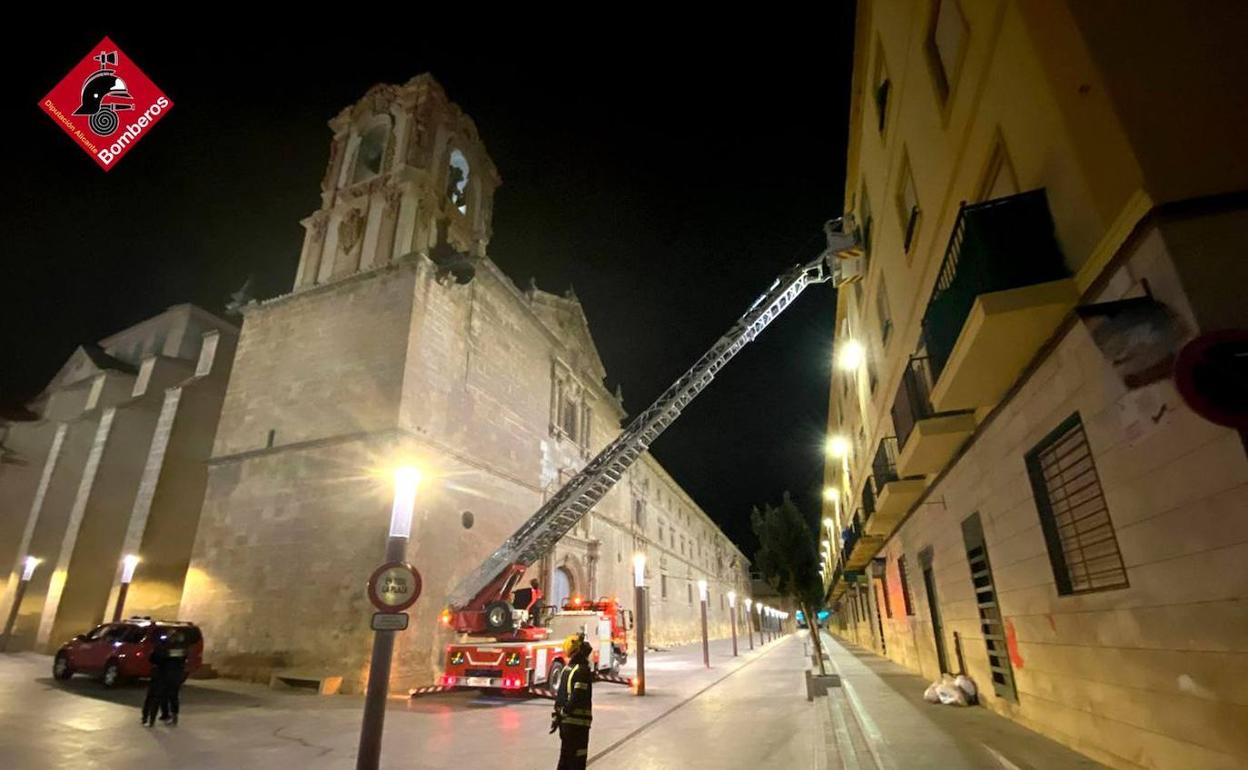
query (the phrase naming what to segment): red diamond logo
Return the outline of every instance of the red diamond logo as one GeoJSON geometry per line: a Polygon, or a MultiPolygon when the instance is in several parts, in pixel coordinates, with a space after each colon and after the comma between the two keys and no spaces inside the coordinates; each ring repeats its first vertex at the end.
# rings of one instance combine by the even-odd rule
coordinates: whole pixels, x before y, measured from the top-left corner
{"type": "Polygon", "coordinates": [[[150,130],[162,118],[171,110],[174,103],[106,36],[38,105],[105,171],[111,170],[150,130]]]}

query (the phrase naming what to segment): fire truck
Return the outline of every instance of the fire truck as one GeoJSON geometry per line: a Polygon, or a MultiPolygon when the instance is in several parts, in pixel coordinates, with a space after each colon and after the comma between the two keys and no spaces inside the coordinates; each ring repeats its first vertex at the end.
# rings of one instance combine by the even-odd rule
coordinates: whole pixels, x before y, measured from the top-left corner
{"type": "Polygon", "coordinates": [[[464,641],[447,645],[445,671],[439,683],[442,687],[471,687],[485,689],[521,690],[545,687],[554,688],[567,661],[561,645],[569,635],[582,634],[594,649],[590,660],[599,679],[615,681],[628,656],[628,633],[632,627],[632,613],[622,607],[616,599],[605,597],[592,601],[573,596],[560,607],[541,614],[530,629],[517,629],[522,637],[509,641],[464,641]]]}
{"type": "Polygon", "coordinates": [[[598,672],[616,671],[627,655],[626,638],[630,616],[613,598],[584,603],[577,599],[544,617],[530,618],[527,611],[513,608],[509,600],[528,567],[552,549],[621,479],[629,468],[745,345],[751,342],[809,286],[831,281],[836,287],[862,278],[864,261],[860,235],[849,215],[825,224],[826,248],[814,261],[793,266],[773,282],[722,337],[609,444],[545,502],[521,527],[457,585],[440,617],[442,624],[461,634],[461,641],[448,646],[445,673],[439,686],[418,691],[461,686],[512,689],[524,689],[557,682],[557,673],[563,667],[561,643],[568,634],[583,632],[594,643],[598,672]]]}

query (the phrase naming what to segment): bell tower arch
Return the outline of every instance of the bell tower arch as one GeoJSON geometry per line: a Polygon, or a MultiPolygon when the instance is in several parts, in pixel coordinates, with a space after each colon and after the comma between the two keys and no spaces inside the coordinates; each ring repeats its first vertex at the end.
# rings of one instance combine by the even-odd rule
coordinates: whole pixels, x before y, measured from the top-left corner
{"type": "Polygon", "coordinates": [[[501,181],[471,119],[447,97],[441,86],[426,72],[401,85],[378,85],[328,123],[332,133],[329,160],[321,185],[321,207],[302,221],[305,237],[294,285],[295,291],[333,282],[357,273],[378,268],[411,253],[428,255],[436,248],[450,249],[471,259],[484,257],[490,237],[494,193],[501,181]]]}

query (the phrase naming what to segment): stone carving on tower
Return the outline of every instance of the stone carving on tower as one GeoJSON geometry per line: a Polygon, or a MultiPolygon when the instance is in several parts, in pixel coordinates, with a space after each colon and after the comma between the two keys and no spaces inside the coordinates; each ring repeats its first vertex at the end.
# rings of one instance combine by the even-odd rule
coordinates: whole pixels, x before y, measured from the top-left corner
{"type": "Polygon", "coordinates": [[[442,264],[451,259],[453,277],[462,283],[472,279],[471,263],[484,257],[491,234],[492,199],[500,179],[471,119],[448,99],[442,87],[428,74],[422,74],[401,85],[378,85],[328,123],[333,133],[326,172],[321,182],[321,208],[302,221],[306,232],[294,289],[298,291],[329,283],[356,273],[378,269],[410,255],[425,255],[442,264]]]}

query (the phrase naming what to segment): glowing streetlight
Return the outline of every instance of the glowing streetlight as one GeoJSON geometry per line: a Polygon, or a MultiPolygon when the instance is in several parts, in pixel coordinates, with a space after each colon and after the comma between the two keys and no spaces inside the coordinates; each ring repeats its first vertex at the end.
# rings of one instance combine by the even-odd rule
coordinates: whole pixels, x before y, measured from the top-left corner
{"type": "Polygon", "coordinates": [[[3,638],[0,642],[0,651],[7,651],[15,622],[28,584],[33,576],[35,570],[42,560],[28,554],[23,563],[22,577],[17,586],[9,616],[4,627],[3,638]]]}
{"type": "Polygon", "coordinates": [[[635,617],[636,657],[637,663],[635,681],[635,693],[639,696],[645,695],[645,641],[648,618],[648,590],[645,585],[645,575],[646,557],[644,553],[639,552],[634,555],[633,560],[635,592],[635,617]]]}
{"type": "Polygon", "coordinates": [[[826,445],[826,451],[829,456],[835,459],[842,459],[848,456],[850,449],[850,444],[848,439],[841,435],[837,435],[829,438],[826,445]]]}
{"type": "Polygon", "coordinates": [[[120,584],[113,614],[113,622],[120,622],[128,592],[129,587],[140,559],[136,554],[126,554],[121,561],[121,569],[120,584]]]}
{"type": "Polygon", "coordinates": [[[839,502],[839,490],[835,487],[830,486],[823,489],[823,500],[834,503],[839,502]]]}
{"type": "MultiPolygon", "coordinates": [[[[359,745],[357,753],[357,770],[375,770],[379,765],[386,704],[388,694],[395,630],[375,630],[359,745]]],[[[411,465],[401,465],[393,470],[393,498],[385,563],[405,562],[408,541],[410,534],[416,496],[421,479],[421,470],[411,465]]]]}
{"type": "Polygon", "coordinates": [[[858,369],[865,360],[866,350],[861,343],[853,339],[846,339],[838,346],[837,359],[837,365],[841,370],[850,371],[858,369]]]}

